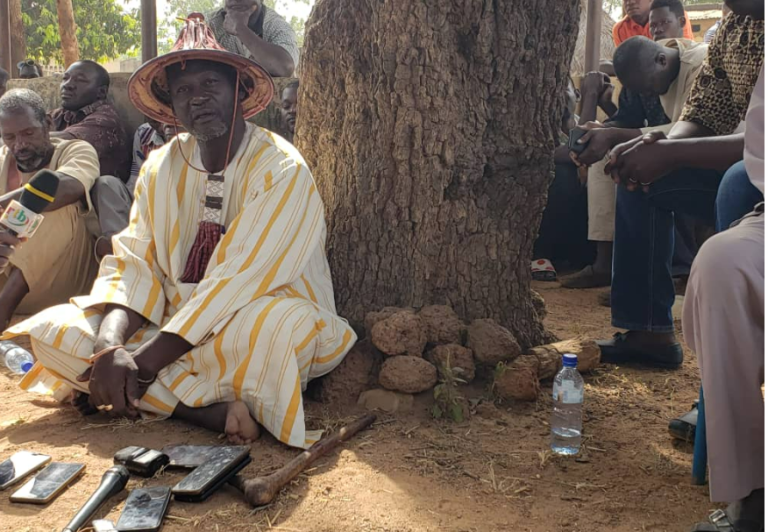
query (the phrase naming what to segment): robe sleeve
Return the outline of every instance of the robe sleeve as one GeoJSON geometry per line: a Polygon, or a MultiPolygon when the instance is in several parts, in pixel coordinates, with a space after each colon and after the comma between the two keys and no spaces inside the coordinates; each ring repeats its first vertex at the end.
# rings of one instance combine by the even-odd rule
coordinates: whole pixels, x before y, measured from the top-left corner
{"type": "Polygon", "coordinates": [[[318,246],[324,246],[325,232],[324,208],[311,174],[302,161],[289,159],[259,171],[259,175],[245,176],[252,184],[240,214],[232,223],[214,251],[205,275],[188,301],[164,327],[162,331],[179,335],[193,345],[199,345],[211,339],[224,328],[238,310],[259,298],[270,295],[280,288],[298,280],[318,246]]]}
{"type": "Polygon", "coordinates": [[[135,199],[131,210],[129,226],[113,238],[114,255],[107,256],[103,259],[97,279],[89,296],[74,298],[72,302],[83,309],[94,307],[103,307],[107,304],[119,304],[135,311],[154,324],[159,326],[162,322],[166,303],[163,289],[164,273],[157,263],[157,258],[151,213],[155,195],[157,168],[159,161],[158,153],[164,150],[155,150],[142,167],[136,188],[135,199]]]}

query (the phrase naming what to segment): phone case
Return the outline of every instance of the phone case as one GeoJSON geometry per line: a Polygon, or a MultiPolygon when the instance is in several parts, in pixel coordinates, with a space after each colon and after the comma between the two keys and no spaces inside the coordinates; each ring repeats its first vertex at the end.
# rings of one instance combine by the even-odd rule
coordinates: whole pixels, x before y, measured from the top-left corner
{"type": "Polygon", "coordinates": [[[246,446],[235,446],[231,447],[222,447],[205,463],[194,470],[177,484],[172,491],[176,499],[187,497],[199,496],[206,492],[223,477],[249,458],[250,448],[246,446]]]}
{"type": "Polygon", "coordinates": [[[54,499],[81,475],[85,468],[85,464],[53,462],[9,497],[11,502],[37,504],[46,504],[54,499]]]}
{"type": "Polygon", "coordinates": [[[219,478],[213,483],[204,488],[204,491],[198,494],[175,494],[174,497],[176,501],[183,502],[198,503],[206,500],[215,492],[231,480],[243,469],[252,462],[252,458],[246,455],[245,459],[235,465],[235,467],[219,478]]]}
{"type": "Polygon", "coordinates": [[[578,154],[582,153],[587,147],[588,143],[583,144],[579,144],[577,141],[588,132],[586,130],[579,128],[575,128],[570,131],[569,136],[569,150],[578,154]]]}
{"type": "Polygon", "coordinates": [[[51,462],[51,456],[27,451],[20,451],[11,456],[10,458],[0,463],[0,491],[4,490],[14,485],[51,462]]]}
{"type": "Polygon", "coordinates": [[[130,493],[116,526],[117,532],[154,532],[160,530],[171,496],[170,487],[159,487],[136,489],[130,493]]]}
{"type": "Polygon", "coordinates": [[[174,468],[193,469],[209,461],[214,454],[221,448],[221,446],[205,445],[196,445],[174,444],[163,447],[162,452],[168,456],[170,460],[169,467],[174,468]]]}
{"type": "Polygon", "coordinates": [[[123,449],[114,455],[114,464],[124,465],[129,471],[132,474],[148,478],[153,477],[157,471],[168,464],[169,460],[168,456],[156,450],[132,446],[123,449]]]}

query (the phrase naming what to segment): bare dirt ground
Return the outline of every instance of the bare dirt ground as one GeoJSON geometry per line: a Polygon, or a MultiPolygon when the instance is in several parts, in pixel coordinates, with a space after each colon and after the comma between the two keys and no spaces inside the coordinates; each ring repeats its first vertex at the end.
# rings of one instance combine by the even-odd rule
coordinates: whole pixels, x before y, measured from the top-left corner
{"type": "MultiPolygon", "coordinates": [[[[711,510],[706,487],[690,486],[691,445],[673,443],[667,432],[667,420],[687,410],[697,395],[698,375],[694,358],[689,351],[684,368],[676,372],[630,369],[604,365],[586,378],[585,447],[580,458],[558,458],[548,452],[550,400],[547,382],[536,404],[503,404],[460,425],[430,419],[430,396],[419,397],[413,413],[394,416],[380,415],[376,424],[301,476],[270,507],[253,511],[230,486],[200,505],[172,502],[164,530],[168,532],[262,530],[321,532],[374,531],[386,532],[449,531],[583,532],[684,531],[711,510]]],[[[7,491],[0,494],[0,531],[60,531],[96,486],[116,451],[129,444],[158,448],[170,443],[209,444],[221,442],[215,434],[173,421],[147,422],[134,424],[86,419],[46,398],[22,393],[7,372],[0,376],[0,459],[23,449],[51,454],[56,461],[86,462],[86,474],[48,507],[9,504],[7,491]]],[[[549,312],[546,325],[562,339],[581,333],[598,339],[611,334],[608,310],[597,306],[594,291],[566,291],[553,284],[538,283],[535,288],[544,296],[549,312]]],[[[271,472],[297,453],[266,436],[252,446],[253,463],[244,471],[247,476],[271,472]]],[[[338,415],[319,403],[308,403],[309,426],[335,428],[357,413],[351,410],[338,415]]],[[[150,481],[132,480],[128,487],[175,484],[184,475],[168,472],[150,481]]],[[[127,493],[111,501],[101,513],[116,521],[127,493]]],[[[473,397],[487,396],[486,389],[471,389],[473,397]]]]}

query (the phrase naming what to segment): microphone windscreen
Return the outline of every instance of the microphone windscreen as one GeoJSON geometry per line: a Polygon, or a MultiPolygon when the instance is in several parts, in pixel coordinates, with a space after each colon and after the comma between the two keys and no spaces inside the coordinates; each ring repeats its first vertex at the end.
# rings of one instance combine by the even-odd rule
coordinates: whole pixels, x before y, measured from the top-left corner
{"type": "Polygon", "coordinates": [[[59,185],[59,178],[54,172],[45,169],[40,171],[32,177],[28,183],[24,186],[20,200],[20,204],[38,214],[54,201],[59,185]]]}

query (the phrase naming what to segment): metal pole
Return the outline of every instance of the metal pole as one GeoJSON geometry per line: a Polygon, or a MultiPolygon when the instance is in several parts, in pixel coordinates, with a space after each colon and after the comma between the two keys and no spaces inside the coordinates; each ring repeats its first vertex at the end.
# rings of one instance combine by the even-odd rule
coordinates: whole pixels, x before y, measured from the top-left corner
{"type": "Polygon", "coordinates": [[[156,5],[156,0],[141,0],[141,29],[142,61],[145,62],[157,56],[157,28],[156,5]]]}
{"type": "Polygon", "coordinates": [[[585,73],[598,70],[600,58],[600,44],[602,29],[602,0],[588,0],[588,6],[586,32],[585,61],[585,73]]]}
{"type": "Polygon", "coordinates": [[[14,70],[12,63],[11,27],[10,16],[9,0],[0,0],[0,66],[8,72],[13,77],[14,70]]]}

